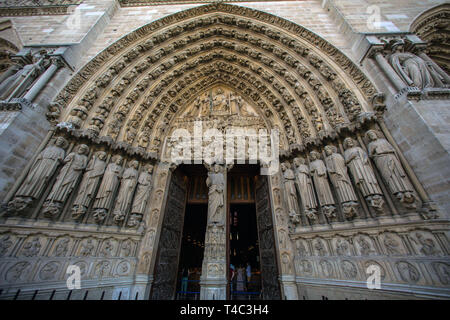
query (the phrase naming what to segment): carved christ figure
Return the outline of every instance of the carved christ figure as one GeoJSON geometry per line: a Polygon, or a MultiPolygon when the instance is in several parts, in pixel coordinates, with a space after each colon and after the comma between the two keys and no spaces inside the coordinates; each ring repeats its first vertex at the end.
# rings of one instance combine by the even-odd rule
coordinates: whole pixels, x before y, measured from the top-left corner
{"type": "Polygon", "coordinates": [[[332,218],[336,217],[335,212],[335,204],[329,184],[327,177],[327,172],[326,167],[324,163],[320,158],[320,154],[313,150],[310,154],[311,159],[310,168],[310,173],[312,177],[314,184],[316,188],[319,203],[324,213],[328,218],[332,218]]]}
{"type": "Polygon", "coordinates": [[[317,203],[314,191],[312,182],[310,176],[310,171],[308,167],[305,163],[305,159],[302,157],[298,157],[294,159],[294,164],[296,168],[296,177],[298,190],[303,204],[303,209],[306,215],[309,219],[313,221],[317,218],[316,213],[317,203]]]}
{"type": "Polygon", "coordinates": [[[87,167],[79,188],[78,193],[74,201],[72,209],[72,218],[77,219],[85,214],[91,202],[95,195],[95,192],[100,182],[105,170],[106,166],[106,153],[102,151],[98,151],[93,157],[90,161],[87,167]]]}
{"type": "Polygon", "coordinates": [[[329,145],[324,148],[327,156],[325,160],[326,166],[332,183],[335,188],[338,198],[342,205],[343,211],[345,217],[350,218],[356,215],[356,209],[358,205],[358,201],[350,179],[347,172],[347,168],[345,165],[345,160],[343,156],[337,152],[337,148],[335,146],[329,145]]]}
{"type": "Polygon", "coordinates": [[[370,167],[369,159],[366,153],[363,149],[355,145],[355,141],[351,138],[346,138],[344,141],[344,146],[345,150],[344,155],[345,162],[349,169],[358,188],[369,203],[369,205],[379,212],[382,210],[382,206],[384,202],[382,198],[382,192],[379,186],[376,178],[371,166],[370,167]]]}
{"type": "Polygon", "coordinates": [[[222,213],[224,209],[224,194],[225,180],[223,171],[226,168],[222,168],[219,164],[215,164],[208,172],[208,177],[206,183],[209,189],[208,198],[208,223],[223,223],[224,217],[222,213]]]}
{"type": "Polygon", "coordinates": [[[284,185],[287,197],[287,201],[289,214],[294,224],[300,223],[300,213],[298,205],[298,200],[295,185],[295,175],[293,171],[289,162],[281,163],[281,168],[283,172],[284,181],[284,185]]]}
{"type": "Polygon", "coordinates": [[[116,200],[115,206],[113,212],[114,217],[114,221],[117,223],[121,222],[125,217],[128,209],[131,204],[133,197],[134,189],[135,189],[138,176],[139,161],[131,161],[128,168],[124,171],[119,191],[116,200]]]}
{"type": "Polygon", "coordinates": [[[222,89],[220,88],[218,89],[217,90],[215,95],[213,98],[213,110],[216,111],[228,111],[228,102],[226,97],[222,89]]]}
{"type": "Polygon", "coordinates": [[[78,148],[77,152],[70,153],[64,160],[64,165],[58,175],[50,193],[47,197],[43,207],[43,213],[49,217],[55,216],[59,213],[62,206],[75,187],[79,180],[83,171],[86,167],[88,160],[87,156],[89,149],[87,145],[82,144],[78,148]]]}
{"type": "Polygon", "coordinates": [[[99,222],[103,221],[111,207],[115,199],[114,197],[118,186],[120,181],[122,169],[123,158],[120,156],[114,156],[112,161],[107,167],[100,186],[95,199],[93,207],[94,211],[94,219],[99,222]]]}
{"type": "Polygon", "coordinates": [[[416,200],[413,187],[410,182],[398,158],[394,148],[392,146],[385,138],[379,138],[377,132],[374,130],[369,130],[366,134],[370,141],[371,141],[368,146],[369,155],[374,161],[376,165],[387,184],[391,192],[404,204],[408,207],[415,208],[414,204],[416,200]]]}
{"type": "Polygon", "coordinates": [[[8,211],[21,211],[34,200],[39,199],[41,196],[49,181],[64,158],[65,154],[64,148],[68,143],[63,137],[58,137],[53,144],[44,149],[38,156],[34,162],[26,178],[17,192],[14,199],[8,204],[8,211]]]}

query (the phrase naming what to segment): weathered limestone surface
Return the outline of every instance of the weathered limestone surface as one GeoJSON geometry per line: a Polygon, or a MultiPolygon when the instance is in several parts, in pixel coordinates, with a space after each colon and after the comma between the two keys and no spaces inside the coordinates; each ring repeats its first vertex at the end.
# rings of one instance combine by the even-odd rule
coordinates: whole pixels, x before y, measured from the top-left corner
{"type": "MultiPolygon", "coordinates": [[[[81,268],[83,288],[72,292],[69,299],[142,299],[173,296],[166,285],[176,271],[179,231],[169,228],[180,222],[184,200],[183,177],[172,178],[178,164],[172,158],[177,140],[169,139],[177,128],[197,139],[196,130],[213,130],[216,137],[232,126],[280,131],[277,160],[283,163],[268,180],[256,206],[265,210],[257,227],[268,231],[261,245],[270,255],[274,281],[267,288],[272,297],[287,299],[424,299],[449,298],[450,140],[449,116],[450,77],[430,59],[423,41],[407,31],[414,17],[444,1],[363,1],[331,0],[238,2],[237,6],[218,3],[202,6],[197,3],[121,7],[118,1],[86,0],[69,8],[25,11],[15,15],[0,5],[2,48],[8,47],[6,71],[0,76],[14,84],[0,105],[0,299],[12,299],[19,288],[23,299],[67,299],[69,292],[65,284],[67,266],[74,264],[81,268]],[[40,166],[42,150],[50,150],[57,139],[66,141],[52,166],[40,166]],[[381,271],[381,290],[370,290],[366,286],[368,266],[377,266],[381,271]],[[380,9],[380,26],[375,31],[368,28],[369,8],[380,9]],[[35,177],[42,177],[38,193],[31,192],[25,185],[35,177]],[[9,78],[18,70],[35,70],[21,77],[9,78]],[[158,251],[162,248],[169,258],[161,263],[158,251]],[[96,182],[88,189],[83,178],[96,182]]],[[[208,183],[211,194],[201,299],[224,299],[226,294],[226,179],[216,179],[211,168],[208,183]]],[[[179,160],[197,158],[191,147],[179,160]]],[[[248,149],[243,158],[249,160],[257,151],[248,149]]],[[[270,164],[259,160],[259,165],[265,169],[270,164]]]]}

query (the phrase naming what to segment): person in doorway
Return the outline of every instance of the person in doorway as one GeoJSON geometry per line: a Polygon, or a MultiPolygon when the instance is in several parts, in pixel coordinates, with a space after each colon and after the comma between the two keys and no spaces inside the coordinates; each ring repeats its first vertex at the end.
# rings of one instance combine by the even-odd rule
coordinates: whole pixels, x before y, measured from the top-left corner
{"type": "Polygon", "coordinates": [[[236,273],[237,280],[236,291],[242,292],[246,290],[245,287],[245,271],[242,265],[240,265],[236,273]]]}
{"type": "Polygon", "coordinates": [[[190,268],[183,268],[182,275],[181,293],[186,294],[188,290],[188,284],[189,276],[191,273],[189,269],[190,268]]]}
{"type": "Polygon", "coordinates": [[[251,271],[251,267],[250,262],[247,262],[246,271],[246,285],[247,289],[248,289],[250,281],[251,281],[251,275],[252,275],[251,271]]]}
{"type": "Polygon", "coordinates": [[[231,291],[233,291],[233,287],[234,287],[233,283],[235,279],[235,266],[232,264],[230,264],[230,279],[231,291]]]}

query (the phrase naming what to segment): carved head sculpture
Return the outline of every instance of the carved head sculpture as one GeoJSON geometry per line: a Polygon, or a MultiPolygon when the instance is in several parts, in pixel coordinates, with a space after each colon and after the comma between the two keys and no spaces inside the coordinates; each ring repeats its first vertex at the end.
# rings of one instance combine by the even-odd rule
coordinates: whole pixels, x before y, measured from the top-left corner
{"type": "Polygon", "coordinates": [[[138,169],[139,165],[139,162],[136,160],[134,160],[130,162],[129,167],[131,168],[138,169]]]}
{"type": "Polygon", "coordinates": [[[366,136],[370,141],[374,141],[378,139],[379,138],[378,135],[377,131],[374,130],[370,130],[366,132],[366,136]]]}
{"type": "Polygon", "coordinates": [[[344,149],[346,149],[351,148],[355,146],[355,142],[352,138],[348,137],[349,138],[344,139],[343,143],[344,149]]]}
{"type": "Polygon", "coordinates": [[[96,157],[99,158],[99,159],[104,161],[105,160],[107,156],[106,152],[102,151],[98,151],[96,154],[96,157]]]}
{"type": "Polygon", "coordinates": [[[320,153],[316,151],[312,151],[311,150],[310,155],[312,161],[319,159],[320,159],[320,153]]]}
{"type": "Polygon", "coordinates": [[[154,169],[153,165],[149,164],[145,167],[147,171],[147,172],[151,174],[153,171],[153,167],[154,169]]]}
{"type": "Polygon", "coordinates": [[[119,155],[117,155],[113,157],[112,162],[116,164],[117,165],[121,165],[123,162],[123,158],[119,155]]]}
{"type": "Polygon", "coordinates": [[[87,155],[89,152],[89,147],[87,146],[88,145],[82,144],[78,146],[78,151],[77,149],[78,154],[84,155],[82,154],[87,155]]]}
{"type": "Polygon", "coordinates": [[[294,165],[298,167],[298,166],[306,164],[305,163],[305,158],[301,157],[297,157],[295,158],[294,159],[294,165]]]}
{"type": "Polygon", "coordinates": [[[329,156],[335,153],[337,153],[337,149],[336,146],[332,145],[326,145],[324,149],[327,156],[329,156]]]}
{"type": "Polygon", "coordinates": [[[214,167],[214,171],[215,173],[219,173],[221,170],[221,166],[219,164],[215,164],[214,167]]]}
{"type": "Polygon", "coordinates": [[[58,137],[57,137],[54,143],[55,145],[59,147],[64,148],[66,147],[68,143],[66,139],[60,136],[58,137]]]}

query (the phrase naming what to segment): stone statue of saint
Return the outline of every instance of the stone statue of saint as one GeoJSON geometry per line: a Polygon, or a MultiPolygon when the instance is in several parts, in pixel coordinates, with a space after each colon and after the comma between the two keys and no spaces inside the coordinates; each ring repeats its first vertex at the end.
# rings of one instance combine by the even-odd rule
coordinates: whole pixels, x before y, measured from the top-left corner
{"type": "Polygon", "coordinates": [[[412,86],[421,89],[444,86],[440,75],[421,58],[411,53],[397,50],[388,58],[393,68],[406,83],[408,86],[412,86]]]}
{"type": "Polygon", "coordinates": [[[200,115],[203,116],[208,116],[210,111],[210,99],[208,95],[209,94],[204,94],[201,98],[200,103],[201,101],[200,115]]]}
{"type": "Polygon", "coordinates": [[[298,157],[294,159],[294,164],[296,168],[296,177],[298,190],[300,195],[304,211],[306,215],[311,221],[315,221],[317,218],[317,203],[312,182],[310,176],[310,172],[308,167],[305,163],[305,159],[302,157],[298,157]]]}
{"type": "Polygon", "coordinates": [[[390,190],[397,198],[402,203],[409,208],[415,208],[416,198],[414,194],[414,189],[402,167],[394,148],[392,146],[385,138],[379,138],[377,132],[374,130],[370,130],[365,134],[371,142],[368,145],[369,156],[373,159],[383,178],[387,184],[390,190]]]}
{"type": "Polygon", "coordinates": [[[139,162],[134,160],[130,162],[129,167],[125,170],[123,174],[122,179],[113,212],[113,218],[115,223],[119,223],[124,220],[124,219],[131,204],[133,197],[139,173],[138,170],[139,162]]]}
{"type": "Polygon", "coordinates": [[[326,166],[332,183],[335,189],[340,202],[341,202],[343,213],[346,218],[351,218],[357,215],[358,200],[347,172],[347,167],[346,167],[344,158],[341,154],[337,153],[337,147],[329,145],[324,148],[327,156],[325,160],[326,166]]]}
{"type": "Polygon", "coordinates": [[[105,161],[107,156],[104,151],[98,151],[93,157],[90,161],[87,167],[79,188],[78,193],[73,203],[72,212],[72,218],[77,219],[84,215],[87,211],[90,204],[95,195],[95,192],[99,184],[104,173],[106,167],[106,163],[105,161]]]}
{"type": "MultiPolygon", "coordinates": [[[[152,186],[152,179],[153,165],[148,164],[143,172],[141,172],[138,179],[138,183],[131,210],[131,216],[133,221],[140,221],[144,213],[149,199],[152,186]]],[[[127,224],[130,226],[130,223],[127,224]]]]}
{"type": "Polygon", "coordinates": [[[329,184],[327,177],[327,172],[325,164],[320,158],[320,154],[315,151],[311,151],[310,156],[311,160],[309,168],[310,168],[310,173],[316,189],[319,203],[323,211],[327,218],[331,219],[336,217],[335,210],[335,204],[331,190],[329,184]]]}
{"type": "Polygon", "coordinates": [[[293,171],[289,162],[285,162],[281,164],[281,168],[283,173],[284,181],[284,185],[286,193],[289,215],[293,223],[296,224],[300,223],[300,211],[298,205],[298,201],[296,189],[295,184],[295,175],[293,171]]]}
{"type": "Polygon", "coordinates": [[[206,184],[209,188],[208,199],[208,224],[213,223],[224,223],[224,216],[223,212],[224,208],[224,194],[225,180],[223,170],[224,172],[225,168],[218,164],[214,164],[209,168],[208,173],[208,177],[206,180],[206,184]]]}
{"type": "Polygon", "coordinates": [[[88,161],[87,154],[89,153],[89,149],[87,145],[81,143],[78,147],[76,152],[71,152],[64,160],[64,165],[58,175],[50,193],[44,203],[42,212],[48,217],[54,217],[59,214],[61,209],[68,197],[74,189],[78,182],[81,176],[83,171],[86,167],[88,161]]]}
{"type": "Polygon", "coordinates": [[[93,215],[95,220],[99,222],[103,221],[113,204],[115,199],[115,194],[119,184],[121,178],[123,158],[117,155],[113,157],[112,162],[108,165],[106,169],[100,186],[95,199],[93,207],[94,211],[93,215]]]}
{"type": "Polygon", "coordinates": [[[226,96],[221,88],[218,88],[213,98],[213,110],[216,111],[222,112],[230,110],[229,109],[229,107],[228,102],[226,96]]]}
{"type": "Polygon", "coordinates": [[[44,191],[59,165],[63,160],[65,156],[65,149],[67,146],[67,141],[62,137],[58,137],[53,144],[44,149],[38,156],[34,162],[27,176],[19,189],[16,193],[14,199],[8,203],[8,211],[22,211],[34,200],[39,199],[44,191]]]}
{"type": "Polygon", "coordinates": [[[355,183],[360,190],[365,199],[367,200],[370,206],[374,208],[377,212],[381,212],[384,201],[382,197],[382,193],[372,168],[369,162],[369,159],[365,151],[361,148],[355,145],[355,141],[351,138],[346,138],[343,143],[345,148],[344,157],[346,165],[349,167],[351,175],[352,175],[355,183]]]}
{"type": "Polygon", "coordinates": [[[187,116],[191,117],[195,117],[200,115],[200,109],[202,104],[201,103],[201,98],[200,96],[195,99],[191,109],[188,113],[187,116]]]}

